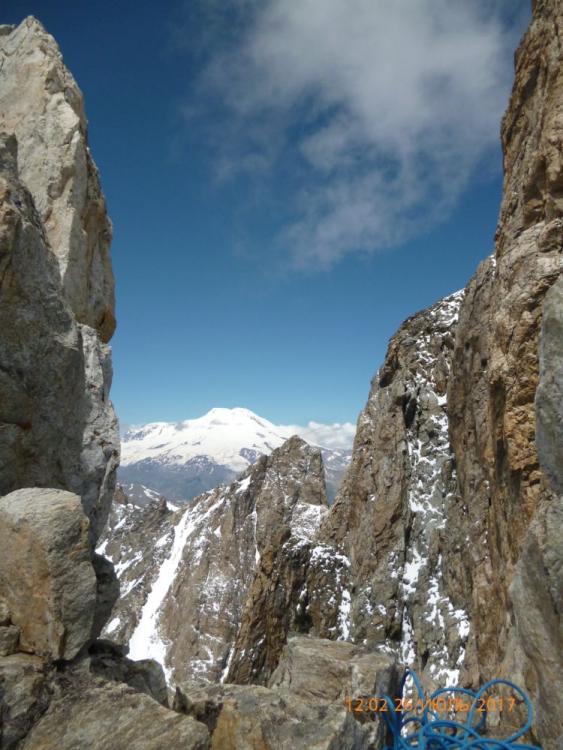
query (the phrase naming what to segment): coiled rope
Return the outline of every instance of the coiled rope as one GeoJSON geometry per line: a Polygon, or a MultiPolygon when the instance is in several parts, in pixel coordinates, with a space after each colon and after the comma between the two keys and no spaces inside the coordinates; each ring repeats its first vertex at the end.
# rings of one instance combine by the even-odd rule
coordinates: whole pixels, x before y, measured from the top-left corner
{"type": "Polygon", "coordinates": [[[381,696],[387,703],[387,711],[382,712],[393,739],[393,744],[385,750],[467,750],[541,750],[541,748],[517,742],[532,726],[533,712],[531,701],[523,690],[510,681],[499,679],[490,680],[476,692],[464,688],[454,687],[441,688],[435,691],[425,701],[423,689],[417,676],[412,670],[407,669],[401,683],[400,695],[404,694],[405,683],[411,677],[419,697],[417,703],[423,706],[421,713],[399,710],[394,700],[388,695],[381,696]],[[510,736],[502,739],[480,736],[486,724],[486,711],[479,707],[487,702],[482,697],[495,685],[501,685],[507,687],[521,698],[527,709],[527,718],[519,730],[510,736]],[[468,708],[464,722],[442,717],[433,707],[437,705],[439,697],[447,694],[462,695],[463,705],[468,708]]]}

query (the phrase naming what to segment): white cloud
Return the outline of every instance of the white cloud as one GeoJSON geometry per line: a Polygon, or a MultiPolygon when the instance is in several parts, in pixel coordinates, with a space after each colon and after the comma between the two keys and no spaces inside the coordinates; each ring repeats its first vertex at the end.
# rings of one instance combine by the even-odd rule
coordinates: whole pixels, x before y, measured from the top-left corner
{"type": "MultiPolygon", "coordinates": [[[[522,21],[506,24],[506,3],[481,0],[263,0],[237,7],[236,39],[215,53],[200,81],[206,97],[222,103],[224,118],[220,121],[221,147],[215,152],[221,175],[232,177],[237,170],[260,171],[262,181],[268,167],[279,170],[288,159],[293,165],[294,203],[288,207],[289,219],[278,240],[294,265],[308,268],[329,267],[349,252],[370,252],[398,243],[445,217],[455,205],[472,174],[497,145],[500,119],[506,105],[512,74],[512,53],[522,21]]],[[[524,6],[519,0],[511,8],[524,6]]]]}
{"type": "Polygon", "coordinates": [[[353,445],[354,438],[356,430],[355,425],[348,423],[340,423],[326,424],[310,421],[307,426],[293,425],[282,425],[278,427],[279,431],[286,436],[298,435],[308,443],[312,445],[335,450],[351,450],[353,445]]]}

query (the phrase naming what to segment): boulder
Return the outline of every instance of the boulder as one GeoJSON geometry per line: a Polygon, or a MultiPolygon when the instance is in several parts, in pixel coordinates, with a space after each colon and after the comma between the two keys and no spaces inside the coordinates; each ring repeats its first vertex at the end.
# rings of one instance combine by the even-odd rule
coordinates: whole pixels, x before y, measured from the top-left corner
{"type": "Polygon", "coordinates": [[[59,695],[52,700],[48,710],[33,728],[19,747],[23,750],[45,750],[49,748],[60,750],[146,750],[207,750],[209,746],[209,735],[206,727],[191,718],[166,709],[148,696],[138,692],[126,685],[109,682],[89,676],[84,682],[70,680],[67,688],[59,686],[59,695]]]}
{"type": "Polygon", "coordinates": [[[360,646],[349,643],[301,635],[289,637],[281,656],[278,666],[269,679],[268,686],[275,689],[284,689],[291,690],[292,694],[306,702],[332,702],[348,697],[373,696],[385,693],[394,694],[398,686],[396,660],[388,654],[375,651],[368,651],[360,646]]]}
{"type": "Polygon", "coordinates": [[[82,509],[80,498],[73,494],[62,490],[33,488],[16,491],[0,499],[0,595],[5,599],[13,622],[20,630],[20,650],[53,659],[72,659],[89,640],[95,614],[97,581],[90,557],[89,538],[89,522],[82,509]]]}

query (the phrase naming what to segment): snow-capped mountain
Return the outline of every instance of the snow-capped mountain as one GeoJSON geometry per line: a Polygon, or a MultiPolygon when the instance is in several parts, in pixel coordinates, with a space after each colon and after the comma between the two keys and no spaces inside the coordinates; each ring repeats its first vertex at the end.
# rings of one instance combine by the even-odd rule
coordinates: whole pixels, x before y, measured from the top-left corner
{"type": "Polygon", "coordinates": [[[176,422],[157,422],[130,428],[122,438],[120,481],[125,485],[143,485],[179,502],[186,501],[220,484],[228,483],[257,460],[260,455],[268,455],[293,434],[298,434],[310,443],[322,449],[329,499],[333,498],[349,463],[355,427],[349,423],[328,425],[311,422],[305,427],[293,425],[276,425],[245,408],[214,408],[200,418],[176,422]]]}

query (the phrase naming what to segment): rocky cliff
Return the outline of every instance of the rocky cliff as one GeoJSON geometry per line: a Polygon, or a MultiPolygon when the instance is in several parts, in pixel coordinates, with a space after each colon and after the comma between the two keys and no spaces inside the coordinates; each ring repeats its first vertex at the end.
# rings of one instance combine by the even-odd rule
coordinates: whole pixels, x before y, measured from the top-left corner
{"type": "Polygon", "coordinates": [[[16,28],[4,27],[0,37],[0,131],[15,133],[18,144],[20,177],[32,196],[58,267],[65,299],[72,311],[77,322],[96,330],[101,340],[107,343],[115,329],[114,284],[109,251],[112,231],[99,181],[98,172],[90,153],[87,140],[87,125],[82,94],[69,70],[65,66],[56,42],[34,18],[27,18],[16,28]]]}
{"type": "Polygon", "coordinates": [[[81,93],[63,63],[56,44],[35,19],[29,18],[16,28],[0,27],[0,131],[7,134],[1,146],[2,180],[0,283],[0,494],[22,487],[36,486],[66,488],[81,496],[94,538],[103,528],[113,494],[119,450],[117,423],[109,397],[112,373],[110,352],[106,344],[113,331],[113,285],[108,249],[111,232],[94,164],[89,153],[81,93]]]}
{"type": "MultiPolygon", "coordinates": [[[[471,587],[472,646],[467,665],[473,681],[508,674],[527,687],[537,704],[537,730],[546,747],[554,746],[563,727],[553,696],[561,693],[560,644],[553,624],[561,615],[555,570],[561,547],[557,553],[555,519],[562,498],[555,496],[538,459],[534,402],[540,375],[540,331],[547,292],[561,274],[563,237],[563,137],[562,8],[559,2],[535,2],[533,21],[515,56],[515,84],[502,127],[505,178],[494,256],[480,267],[470,283],[461,309],[448,394],[452,441],[456,456],[460,491],[470,510],[465,526],[469,549],[459,558],[471,587]],[[539,523],[547,537],[533,559],[528,550],[539,523]]],[[[558,376],[552,352],[553,371],[543,370],[543,382],[558,376]]],[[[553,447],[560,437],[553,433],[553,447]]]]}

